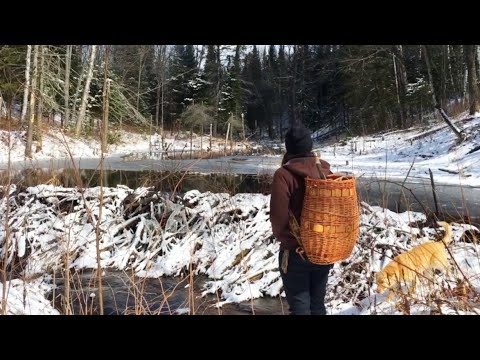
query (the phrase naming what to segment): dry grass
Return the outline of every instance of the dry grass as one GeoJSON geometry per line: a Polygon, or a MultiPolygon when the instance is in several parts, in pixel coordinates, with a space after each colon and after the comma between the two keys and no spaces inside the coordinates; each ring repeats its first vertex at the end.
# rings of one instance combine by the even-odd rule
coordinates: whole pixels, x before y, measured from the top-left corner
{"type": "Polygon", "coordinates": [[[0,117],[0,130],[11,131],[16,131],[21,130],[21,125],[19,121],[13,119],[9,120],[6,118],[0,117]]]}

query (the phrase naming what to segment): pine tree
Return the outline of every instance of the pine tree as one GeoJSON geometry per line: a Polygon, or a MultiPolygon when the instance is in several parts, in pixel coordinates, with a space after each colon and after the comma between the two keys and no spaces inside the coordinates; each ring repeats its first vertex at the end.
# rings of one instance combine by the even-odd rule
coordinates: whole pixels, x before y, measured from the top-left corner
{"type": "Polygon", "coordinates": [[[285,53],[285,46],[280,44],[279,48],[277,60],[277,71],[275,75],[277,92],[278,99],[279,105],[279,118],[280,138],[283,142],[283,135],[285,130],[288,126],[288,101],[287,92],[288,84],[287,61],[285,53]]]}
{"type": "Polygon", "coordinates": [[[233,97],[234,105],[235,103],[234,111],[237,117],[241,115],[244,111],[244,98],[243,85],[241,75],[241,55],[243,51],[244,46],[240,45],[236,45],[235,54],[233,62],[233,66],[229,70],[232,83],[233,81],[232,87],[233,97]]]}
{"type": "Polygon", "coordinates": [[[267,56],[266,48],[264,48],[263,57],[263,64],[262,62],[263,69],[263,73],[262,80],[260,84],[260,92],[265,113],[265,124],[268,130],[268,135],[272,140],[274,136],[274,131],[273,127],[274,121],[274,115],[276,114],[275,107],[276,103],[275,94],[275,86],[274,82],[275,70],[276,59],[273,51],[269,50],[269,55],[267,56]]]}
{"type": "Polygon", "coordinates": [[[23,93],[23,89],[22,85],[24,80],[25,68],[25,62],[27,50],[27,46],[14,46],[4,45],[0,47],[0,97],[5,103],[6,109],[3,108],[3,104],[0,104],[1,109],[6,110],[7,117],[10,117],[12,112],[13,106],[16,101],[19,101],[20,97],[23,93]]]}
{"type": "Polygon", "coordinates": [[[195,100],[194,97],[196,93],[198,74],[198,70],[193,45],[176,45],[174,49],[173,59],[171,65],[171,74],[168,89],[171,93],[170,102],[170,115],[174,117],[172,120],[177,120],[186,107],[195,100]]]}
{"type": "Polygon", "coordinates": [[[202,87],[200,96],[200,100],[204,102],[207,105],[217,106],[217,96],[219,77],[219,67],[222,65],[217,62],[218,57],[216,53],[216,45],[207,45],[205,64],[201,77],[202,81],[202,87]]]}
{"type": "MultiPolygon", "coordinates": [[[[244,92],[243,85],[243,80],[241,77],[241,55],[243,46],[237,45],[235,49],[235,54],[232,60],[232,56],[228,56],[226,69],[220,92],[220,99],[219,110],[220,120],[223,124],[223,128],[227,128],[225,124],[230,121],[236,128],[238,124],[242,123],[242,116],[244,116],[244,101],[243,96],[244,92]]],[[[243,131],[243,127],[241,127],[243,137],[243,131]]]]}
{"type": "Polygon", "coordinates": [[[246,120],[249,127],[255,131],[257,131],[260,136],[262,135],[262,130],[265,124],[266,117],[264,104],[260,93],[262,80],[262,70],[259,53],[255,44],[251,53],[245,58],[244,79],[246,86],[246,120]]]}

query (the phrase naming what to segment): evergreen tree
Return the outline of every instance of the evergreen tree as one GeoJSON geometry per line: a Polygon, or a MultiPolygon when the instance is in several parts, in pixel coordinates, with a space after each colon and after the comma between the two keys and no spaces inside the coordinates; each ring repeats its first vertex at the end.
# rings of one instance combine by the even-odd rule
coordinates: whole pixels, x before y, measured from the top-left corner
{"type": "MultiPolygon", "coordinates": [[[[5,103],[6,109],[0,104],[3,113],[4,109],[8,116],[10,116],[14,103],[20,101],[22,95],[25,67],[25,59],[27,47],[25,46],[14,46],[4,45],[0,47],[0,96],[5,103]]],[[[0,116],[3,116],[1,112],[0,116]]]]}
{"type": "Polygon", "coordinates": [[[174,50],[173,59],[171,63],[171,69],[170,82],[168,88],[171,94],[170,97],[170,112],[171,120],[177,120],[179,117],[189,104],[191,104],[195,99],[198,82],[198,70],[193,45],[175,45],[174,50]]]}

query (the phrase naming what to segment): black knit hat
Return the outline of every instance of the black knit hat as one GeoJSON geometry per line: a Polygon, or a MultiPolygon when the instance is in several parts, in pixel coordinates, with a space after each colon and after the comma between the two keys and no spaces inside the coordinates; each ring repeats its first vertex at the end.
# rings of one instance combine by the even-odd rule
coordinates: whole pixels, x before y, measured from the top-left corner
{"type": "Polygon", "coordinates": [[[290,128],[287,132],[285,136],[285,144],[287,153],[292,154],[300,154],[312,152],[313,144],[311,137],[311,134],[309,130],[301,124],[296,124],[290,128]]]}

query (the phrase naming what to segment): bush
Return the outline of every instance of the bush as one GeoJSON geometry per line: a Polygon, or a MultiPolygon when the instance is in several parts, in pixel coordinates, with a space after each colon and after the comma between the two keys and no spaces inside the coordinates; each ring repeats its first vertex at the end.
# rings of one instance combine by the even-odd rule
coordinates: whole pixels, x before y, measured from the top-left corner
{"type": "Polygon", "coordinates": [[[116,132],[109,132],[107,136],[107,142],[109,145],[118,144],[121,142],[121,137],[120,133],[116,132]]]}

